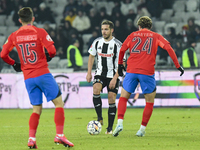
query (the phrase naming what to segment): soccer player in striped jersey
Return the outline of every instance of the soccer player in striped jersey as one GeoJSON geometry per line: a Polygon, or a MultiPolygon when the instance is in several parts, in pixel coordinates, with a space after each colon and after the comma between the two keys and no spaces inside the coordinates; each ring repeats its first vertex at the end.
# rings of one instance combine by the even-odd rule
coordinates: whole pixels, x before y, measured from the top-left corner
{"type": "Polygon", "coordinates": [[[97,38],[92,44],[88,51],[90,53],[88,63],[88,70],[86,78],[87,82],[91,82],[92,78],[92,73],[91,75],[93,65],[95,58],[96,55],[97,57],[97,65],[93,82],[93,102],[96,112],[98,119],[97,119],[103,126],[102,107],[102,102],[101,98],[100,93],[104,87],[107,87],[108,95],[108,101],[109,105],[108,112],[108,125],[107,129],[106,134],[112,134],[112,129],[116,113],[116,106],[115,102],[119,86],[119,80],[118,78],[119,76],[117,72],[119,51],[122,43],[114,37],[113,38],[112,34],[114,30],[114,25],[111,21],[107,20],[105,20],[101,23],[101,27],[102,37],[97,38]]]}
{"type": "Polygon", "coordinates": [[[117,125],[113,133],[113,136],[118,136],[119,132],[123,130],[123,122],[125,111],[126,113],[127,102],[130,96],[135,90],[139,82],[146,101],[145,109],[144,108],[141,126],[136,135],[140,137],[144,136],[146,127],[153,111],[154,100],[156,93],[156,84],[154,74],[155,70],[154,66],[158,47],[159,46],[167,51],[172,59],[177,69],[181,72],[180,77],[184,72],[183,68],[180,65],[178,61],[177,57],[169,42],[161,35],[157,33],[150,31],[152,25],[152,21],[148,16],[144,16],[139,19],[137,23],[139,27],[139,31],[133,32],[128,36],[122,45],[119,55],[118,68],[118,75],[123,76],[124,65],[122,66],[124,53],[129,49],[130,55],[127,61],[127,70],[126,75],[123,82],[123,86],[120,97],[118,105],[118,120],[117,125]]]}
{"type": "Polygon", "coordinates": [[[29,134],[28,147],[31,149],[37,149],[36,140],[36,135],[37,129],[39,122],[40,116],[42,112],[42,102],[43,104],[42,96],[42,92],[46,97],[48,102],[51,101],[54,103],[55,107],[54,121],[56,126],[56,135],[53,142],[62,144],[65,146],[73,147],[75,145],[67,140],[63,132],[64,126],[64,122],[65,118],[64,113],[63,103],[60,90],[54,78],[50,72],[48,68],[47,61],[50,61],[52,57],[56,56],[56,50],[54,46],[54,43],[51,38],[48,34],[44,29],[33,26],[34,17],[32,9],[29,7],[25,7],[20,9],[18,13],[19,17],[19,22],[23,25],[19,29],[11,34],[6,42],[3,46],[1,54],[1,58],[7,63],[13,66],[14,69],[18,72],[22,71],[24,76],[26,88],[30,99],[30,103],[32,104],[33,108],[33,112],[30,117],[29,122],[29,134]],[[9,57],[9,52],[14,48],[12,47],[16,47],[20,59],[20,63],[16,62],[9,57]],[[49,55],[45,55],[44,46],[47,50],[49,55]]]}

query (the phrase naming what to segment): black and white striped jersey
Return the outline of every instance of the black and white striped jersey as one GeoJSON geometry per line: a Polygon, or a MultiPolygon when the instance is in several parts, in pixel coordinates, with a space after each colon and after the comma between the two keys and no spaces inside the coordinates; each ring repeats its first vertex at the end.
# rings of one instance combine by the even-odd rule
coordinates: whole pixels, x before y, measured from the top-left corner
{"type": "Polygon", "coordinates": [[[93,43],[88,51],[91,55],[96,56],[97,56],[97,61],[95,75],[98,75],[103,76],[109,78],[113,78],[117,70],[118,66],[118,59],[119,53],[122,43],[114,37],[109,41],[105,41],[103,37],[98,37],[100,38],[95,39],[93,43]]]}

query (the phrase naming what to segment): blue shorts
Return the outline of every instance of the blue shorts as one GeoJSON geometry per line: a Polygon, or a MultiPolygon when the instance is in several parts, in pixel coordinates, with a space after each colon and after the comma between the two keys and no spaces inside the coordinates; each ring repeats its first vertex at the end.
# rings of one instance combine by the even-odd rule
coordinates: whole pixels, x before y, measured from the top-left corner
{"type": "Polygon", "coordinates": [[[156,83],[155,78],[154,76],[156,75],[147,75],[131,73],[126,73],[126,75],[123,82],[123,87],[127,92],[132,93],[134,92],[139,82],[143,93],[144,94],[146,94],[151,93],[156,90],[156,83]]]}
{"type": "Polygon", "coordinates": [[[48,103],[50,101],[61,95],[60,89],[59,89],[58,85],[55,80],[51,73],[47,73],[47,74],[42,75],[38,77],[26,79],[25,82],[26,87],[30,100],[31,104],[34,105],[39,105],[43,103],[43,99],[42,94],[43,92],[46,97],[48,103]]]}

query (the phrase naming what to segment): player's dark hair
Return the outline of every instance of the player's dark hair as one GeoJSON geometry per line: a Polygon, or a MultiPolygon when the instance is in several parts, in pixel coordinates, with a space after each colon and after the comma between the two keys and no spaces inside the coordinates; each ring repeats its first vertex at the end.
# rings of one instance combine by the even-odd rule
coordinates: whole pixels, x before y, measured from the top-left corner
{"type": "Polygon", "coordinates": [[[140,18],[139,19],[137,23],[137,25],[141,27],[142,28],[144,28],[151,29],[152,25],[152,21],[148,16],[144,16],[140,18]]]}
{"type": "Polygon", "coordinates": [[[109,25],[110,30],[111,29],[114,29],[114,25],[112,21],[107,20],[103,20],[101,24],[102,25],[109,25]]]}
{"type": "Polygon", "coordinates": [[[31,22],[31,21],[33,17],[33,12],[31,8],[29,7],[25,7],[21,8],[18,12],[19,18],[20,18],[22,22],[27,23],[31,22]]]}

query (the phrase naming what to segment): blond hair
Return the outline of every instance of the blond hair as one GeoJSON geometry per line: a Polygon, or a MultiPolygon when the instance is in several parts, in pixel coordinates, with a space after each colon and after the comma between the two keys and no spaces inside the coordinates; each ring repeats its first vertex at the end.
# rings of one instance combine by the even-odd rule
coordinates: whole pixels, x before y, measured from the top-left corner
{"type": "Polygon", "coordinates": [[[114,29],[114,25],[112,21],[107,20],[103,20],[101,24],[102,25],[109,25],[110,30],[111,29],[114,29]]]}
{"type": "Polygon", "coordinates": [[[137,25],[141,27],[142,28],[144,28],[151,29],[152,25],[152,20],[147,16],[142,16],[142,18],[141,16],[137,22],[137,25]]]}

